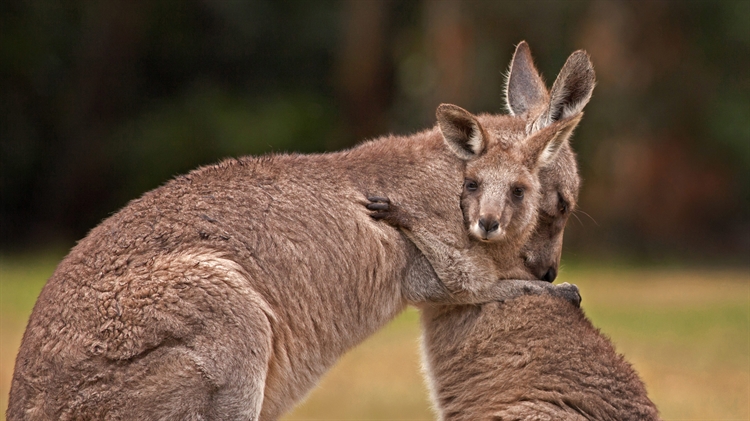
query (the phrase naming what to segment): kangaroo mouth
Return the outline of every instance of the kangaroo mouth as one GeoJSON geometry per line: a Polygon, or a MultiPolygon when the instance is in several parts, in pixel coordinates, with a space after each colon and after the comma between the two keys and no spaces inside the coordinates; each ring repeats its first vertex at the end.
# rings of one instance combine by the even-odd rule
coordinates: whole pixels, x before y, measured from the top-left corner
{"type": "Polygon", "coordinates": [[[490,232],[489,233],[485,231],[477,232],[471,231],[472,236],[481,242],[489,243],[498,242],[504,240],[506,236],[504,232],[500,232],[496,231],[490,232]]]}

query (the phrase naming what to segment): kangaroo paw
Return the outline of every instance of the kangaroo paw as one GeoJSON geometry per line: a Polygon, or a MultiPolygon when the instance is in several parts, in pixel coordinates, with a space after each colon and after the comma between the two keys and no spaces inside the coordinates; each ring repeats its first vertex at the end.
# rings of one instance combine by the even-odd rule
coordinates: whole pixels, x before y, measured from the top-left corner
{"type": "Polygon", "coordinates": [[[580,306],[582,299],[578,288],[576,285],[565,282],[561,284],[555,285],[552,291],[552,295],[560,297],[565,299],[577,307],[581,307],[580,306]]]}
{"type": "Polygon", "coordinates": [[[371,211],[370,216],[376,220],[381,220],[397,228],[410,229],[411,225],[411,218],[395,204],[390,202],[388,198],[376,196],[371,196],[366,198],[370,203],[366,204],[367,209],[371,211]]]}

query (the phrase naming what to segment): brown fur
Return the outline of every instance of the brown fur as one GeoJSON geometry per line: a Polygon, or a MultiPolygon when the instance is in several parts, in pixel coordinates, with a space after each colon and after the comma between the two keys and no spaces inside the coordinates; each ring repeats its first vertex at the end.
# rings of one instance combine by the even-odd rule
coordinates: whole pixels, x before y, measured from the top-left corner
{"type": "Polygon", "coordinates": [[[432,307],[423,313],[425,366],[431,378],[434,401],[442,420],[545,421],[562,420],[645,421],[658,419],[658,412],[648,397],[643,383],[629,363],[616,352],[612,343],[593,326],[580,309],[563,300],[548,296],[523,296],[503,303],[490,303],[480,306],[432,307]]]}
{"type": "MultiPolygon", "coordinates": [[[[467,162],[461,205],[470,235],[449,236],[456,232],[442,228],[449,223],[430,216],[434,211],[423,206],[419,207],[420,214],[411,213],[400,201],[391,200],[387,209],[378,209],[373,216],[400,228],[427,258],[441,281],[447,285],[457,285],[455,295],[469,294],[486,298],[502,295],[492,290],[505,285],[496,279],[528,277],[527,270],[538,277],[551,282],[556,275],[562,241],[562,230],[577,196],[579,181],[574,155],[569,144],[570,135],[582,118],[582,110],[591,96],[594,85],[593,67],[586,53],[579,51],[572,54],[563,67],[549,94],[535,67],[526,43],[520,43],[515,53],[508,82],[508,105],[512,112],[524,111],[518,116],[480,116],[476,119],[459,109],[450,108],[447,113],[438,111],[438,120],[444,133],[472,140],[453,144],[471,144],[459,151],[477,157],[467,162]],[[452,116],[460,130],[444,130],[445,114],[452,116]],[[492,233],[486,229],[488,221],[495,221],[492,233]],[[522,249],[532,239],[533,247],[522,249]]],[[[559,291],[565,291],[565,283],[559,291]]]]}
{"type": "MultiPolygon", "coordinates": [[[[300,400],[341,355],[388,322],[408,304],[478,302],[482,295],[460,294],[473,285],[442,284],[418,249],[393,228],[373,222],[364,208],[367,196],[387,192],[412,215],[428,209],[440,218],[440,235],[458,239],[466,234],[460,203],[467,157],[459,156],[440,126],[408,137],[387,136],[343,152],[313,155],[278,155],[234,159],[198,169],[136,199],[95,228],[71,250],[45,285],[34,307],[16,361],[7,414],[8,420],[61,420],[198,419],[273,420],[300,400]]],[[[503,281],[494,298],[506,298],[525,293],[531,284],[535,290],[557,291],[545,283],[503,281]]],[[[482,122],[489,135],[500,129],[493,124],[512,124],[521,130],[533,123],[526,115],[482,122]]]]}
{"type": "MultiPolygon", "coordinates": [[[[539,165],[546,164],[538,161],[543,148],[528,148],[529,144],[536,143],[540,137],[548,143],[553,142],[567,124],[577,124],[579,118],[571,119],[529,136],[525,135],[524,121],[512,117],[484,115],[476,117],[461,109],[462,118],[470,119],[481,135],[477,135],[477,157],[467,162],[466,178],[461,204],[468,231],[457,236],[445,226],[451,222],[435,216],[440,212],[428,204],[419,208],[418,213],[410,212],[397,201],[379,197],[372,198],[375,204],[369,205],[375,219],[381,219],[402,230],[427,257],[441,281],[451,293],[453,300],[478,303],[492,301],[492,297],[509,297],[508,293],[500,292],[515,285],[509,278],[529,278],[530,275],[519,257],[519,250],[532,233],[537,217],[541,187],[538,179],[539,165]],[[489,233],[482,225],[482,221],[495,221],[495,228],[489,233]]],[[[573,300],[578,300],[576,287],[563,284],[552,292],[573,300]]],[[[536,290],[534,284],[528,284],[528,293],[550,292],[546,290],[536,290]]],[[[438,121],[445,117],[440,115],[443,105],[438,111],[438,121]]],[[[459,113],[455,108],[450,113],[459,113]]]]}
{"type": "MultiPolygon", "coordinates": [[[[423,345],[426,374],[429,378],[435,405],[441,420],[464,420],[657,420],[659,415],[637,374],[601,333],[591,325],[582,312],[564,301],[550,297],[520,297],[511,301],[474,306],[423,306],[422,318],[424,332],[423,345]]],[[[531,270],[540,261],[553,262],[555,269],[559,261],[564,226],[576,203],[580,182],[576,168],[575,157],[569,145],[565,145],[553,163],[540,171],[540,182],[543,190],[537,227],[522,251],[531,270]]]]}
{"type": "MultiPolygon", "coordinates": [[[[556,420],[658,420],[658,413],[636,372],[615,350],[611,342],[594,327],[581,311],[562,300],[540,296],[536,297],[520,297],[504,303],[492,303],[479,306],[425,306],[422,313],[425,374],[429,379],[435,406],[441,420],[494,420],[498,421],[525,420],[551,421],[556,420]]],[[[541,170],[540,181],[544,187],[537,226],[523,253],[535,258],[526,262],[534,266],[537,261],[553,260],[556,268],[562,246],[562,233],[569,214],[574,210],[579,185],[574,156],[568,146],[553,165],[541,170]]]]}
{"type": "Polygon", "coordinates": [[[522,250],[521,254],[527,268],[534,276],[551,282],[557,275],[562,249],[564,228],[570,215],[576,210],[579,190],[581,182],[577,169],[576,156],[568,142],[562,147],[555,160],[550,164],[541,168],[539,172],[539,177],[541,189],[538,210],[538,216],[534,229],[522,250]]]}
{"type": "MultiPolygon", "coordinates": [[[[562,300],[547,296],[524,296],[502,303],[491,303],[478,306],[425,306],[422,313],[424,362],[435,405],[441,420],[495,420],[499,421],[526,420],[583,420],[642,421],[658,419],[658,411],[648,397],[644,385],[633,368],[616,352],[612,343],[593,326],[581,310],[562,300]]],[[[580,184],[574,153],[566,141],[553,161],[539,170],[541,189],[537,225],[521,252],[528,269],[540,277],[557,271],[562,245],[563,230],[570,214],[575,208],[580,184]]],[[[545,92],[532,95],[511,94],[512,86],[535,84],[539,90],[544,89],[538,76],[526,75],[521,82],[513,81],[513,70],[522,65],[534,67],[529,57],[513,61],[509,91],[509,107],[516,105],[511,99],[526,98],[516,109],[535,109],[544,114],[545,107],[532,100],[551,97],[545,92]]],[[[560,72],[562,77],[570,77],[571,73],[560,72]]],[[[437,271],[440,262],[432,262],[437,271]]],[[[524,44],[518,49],[529,50],[524,44]]]]}

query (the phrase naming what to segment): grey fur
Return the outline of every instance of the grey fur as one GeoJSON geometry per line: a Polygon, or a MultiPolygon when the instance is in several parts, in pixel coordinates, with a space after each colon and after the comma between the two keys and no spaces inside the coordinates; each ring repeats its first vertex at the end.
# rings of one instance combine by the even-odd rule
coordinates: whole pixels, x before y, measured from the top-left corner
{"type": "MultiPolygon", "coordinates": [[[[401,230],[426,256],[440,280],[465,303],[471,301],[467,294],[482,298],[479,302],[503,295],[495,290],[515,285],[509,281],[495,282],[499,279],[529,278],[529,271],[540,279],[551,269],[556,272],[562,243],[562,229],[575,203],[580,182],[569,138],[582,117],[582,111],[594,87],[594,70],[585,52],[577,51],[568,59],[553,87],[553,92],[576,92],[575,112],[541,125],[532,125],[532,133],[527,132],[526,121],[539,121],[538,113],[544,114],[561,104],[554,95],[548,94],[533,63],[528,46],[523,41],[517,48],[508,82],[508,106],[514,110],[523,110],[522,117],[485,115],[474,117],[466,111],[454,106],[438,108],[438,120],[447,142],[466,146],[468,139],[477,139],[472,147],[456,147],[474,158],[467,161],[465,173],[466,184],[460,200],[469,235],[450,236],[455,232],[447,227],[453,223],[430,216],[438,212],[421,205],[417,214],[410,212],[402,202],[392,199],[388,214],[379,216],[401,230]],[[484,228],[491,223],[495,228],[491,233],[484,228]],[[533,238],[532,248],[521,249],[533,238]],[[542,227],[534,229],[539,221],[542,227]],[[527,265],[519,262],[522,257],[527,265]],[[566,210],[559,209],[565,203],[566,210]]],[[[570,298],[573,286],[561,285],[556,293],[570,298]]]]}
{"type": "MultiPolygon", "coordinates": [[[[644,385],[633,368],[616,352],[611,342],[594,327],[581,311],[559,299],[540,297],[521,297],[502,303],[491,303],[478,306],[425,306],[422,312],[424,364],[434,402],[440,420],[495,420],[499,421],[524,420],[580,420],[645,421],[658,419],[658,411],[648,397],[644,385]]],[[[574,156],[568,146],[568,153],[561,154],[554,165],[541,170],[540,181],[544,188],[537,225],[523,252],[530,271],[538,273],[552,263],[557,269],[562,245],[562,233],[569,214],[574,209],[579,183],[574,156]]]]}
{"type": "Polygon", "coordinates": [[[549,103],[549,94],[543,81],[533,62],[529,46],[525,41],[521,41],[518,45],[514,54],[510,65],[506,82],[506,106],[511,115],[521,115],[525,113],[538,114],[537,108],[549,103]]]}

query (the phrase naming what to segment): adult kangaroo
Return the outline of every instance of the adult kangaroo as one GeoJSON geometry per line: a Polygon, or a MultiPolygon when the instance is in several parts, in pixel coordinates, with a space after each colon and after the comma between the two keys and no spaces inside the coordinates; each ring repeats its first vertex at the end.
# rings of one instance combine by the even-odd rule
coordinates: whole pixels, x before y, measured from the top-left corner
{"type": "Polygon", "coordinates": [[[440,420],[461,421],[480,420],[515,421],[527,420],[544,421],[558,420],[647,421],[659,419],[656,407],[648,397],[644,384],[630,364],[616,352],[614,346],[586,317],[581,309],[555,297],[543,296],[522,296],[508,301],[489,303],[479,306],[459,306],[431,309],[422,315],[423,333],[423,352],[433,398],[440,420]]]}
{"type": "MultiPolygon", "coordinates": [[[[556,420],[647,421],[659,419],[658,412],[636,371],[615,349],[611,341],[592,325],[581,309],[553,297],[535,296],[521,296],[514,299],[475,306],[423,306],[421,316],[423,331],[422,349],[425,371],[439,420],[551,421],[556,420]]],[[[541,262],[552,262],[555,269],[561,253],[563,229],[571,212],[575,209],[580,182],[576,169],[575,156],[566,144],[554,163],[540,170],[540,182],[545,188],[542,195],[537,224],[531,237],[523,247],[522,256],[532,271],[541,262]]]]}
{"type": "MultiPolygon", "coordinates": [[[[446,239],[465,237],[465,221],[460,207],[467,164],[482,159],[495,165],[504,161],[488,154],[506,154],[502,148],[493,148],[499,132],[534,144],[527,157],[541,165],[558,134],[541,126],[527,131],[532,123],[525,114],[506,118],[476,117],[453,105],[438,108],[439,126],[408,137],[386,136],[342,152],[311,155],[286,154],[233,159],[192,171],[140,197],[96,227],[70,251],[47,282],[34,307],[16,360],[7,415],[8,420],[87,419],[273,420],[296,404],[341,355],[388,322],[410,303],[479,303],[539,291],[577,299],[577,289],[538,281],[482,279],[480,285],[440,281],[421,252],[398,231],[372,220],[365,209],[366,197],[386,192],[412,214],[439,219],[446,239]]],[[[523,61],[529,50],[519,47],[515,58],[523,61]]],[[[517,213],[510,225],[529,223],[517,213]]],[[[564,98],[559,103],[562,108],[571,104],[564,98]]]]}
{"type": "MultiPolygon", "coordinates": [[[[581,309],[555,297],[530,295],[479,305],[423,305],[421,315],[423,330],[423,358],[433,401],[440,420],[548,421],[555,420],[647,421],[659,419],[657,409],[648,397],[643,383],[636,372],[615,349],[613,345],[586,317],[581,309]]],[[[576,206],[580,184],[575,156],[566,137],[554,160],[538,169],[540,186],[536,223],[516,259],[516,264],[525,264],[530,272],[543,279],[555,279],[562,249],[563,231],[569,216],[576,206]]],[[[484,255],[471,249],[460,251],[444,245],[445,241],[431,234],[429,227],[398,205],[380,197],[377,202],[387,204],[376,211],[375,216],[401,229],[423,250],[438,274],[447,277],[483,276],[488,270],[479,258],[484,255]],[[464,256],[459,265],[452,263],[451,257],[461,251],[464,256]]],[[[532,111],[531,122],[547,118],[549,105],[559,93],[561,77],[567,77],[563,70],[549,93],[527,55],[529,59],[523,80],[515,79],[514,74],[518,61],[514,59],[508,83],[509,108],[514,115],[532,111]],[[524,101],[512,101],[518,97],[519,83],[523,85],[524,101]]],[[[581,53],[572,55],[562,70],[570,69],[570,61],[586,62],[581,53]]],[[[463,211],[472,212],[470,202],[463,211]]],[[[473,178],[468,182],[480,186],[473,178]]],[[[471,163],[466,173],[471,176],[471,163]]]]}

